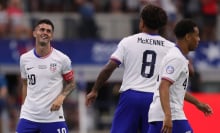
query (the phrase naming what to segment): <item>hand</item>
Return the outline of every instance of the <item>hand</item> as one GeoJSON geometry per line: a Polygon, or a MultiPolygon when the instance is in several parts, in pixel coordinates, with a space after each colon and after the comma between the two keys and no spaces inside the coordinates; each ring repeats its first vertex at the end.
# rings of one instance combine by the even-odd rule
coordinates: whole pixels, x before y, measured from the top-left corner
{"type": "Polygon", "coordinates": [[[65,98],[65,96],[61,95],[59,95],[54,101],[52,104],[50,111],[55,111],[59,110],[62,105],[65,98]]]}
{"type": "Polygon", "coordinates": [[[166,118],[166,115],[163,122],[163,126],[161,130],[162,133],[172,133],[172,121],[171,116],[167,116],[166,118]]]}
{"type": "Polygon", "coordinates": [[[203,103],[199,103],[197,106],[197,108],[205,114],[205,116],[211,116],[213,113],[213,111],[211,107],[207,104],[203,103]]]}
{"type": "Polygon", "coordinates": [[[98,95],[97,91],[93,91],[93,89],[88,95],[87,93],[86,100],[86,106],[89,106],[94,102],[98,95]]]}

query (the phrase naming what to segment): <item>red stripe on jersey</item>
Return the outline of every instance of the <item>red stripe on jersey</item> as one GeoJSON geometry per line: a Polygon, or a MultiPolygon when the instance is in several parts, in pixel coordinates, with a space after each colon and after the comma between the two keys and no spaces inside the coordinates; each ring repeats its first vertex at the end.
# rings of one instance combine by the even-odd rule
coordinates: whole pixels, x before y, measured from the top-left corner
{"type": "Polygon", "coordinates": [[[69,81],[73,79],[74,72],[72,71],[69,72],[65,74],[63,74],[63,77],[65,81],[69,81]]]}
{"type": "Polygon", "coordinates": [[[162,77],[162,80],[166,80],[170,82],[172,84],[175,82],[171,79],[166,77],[162,77]]]}

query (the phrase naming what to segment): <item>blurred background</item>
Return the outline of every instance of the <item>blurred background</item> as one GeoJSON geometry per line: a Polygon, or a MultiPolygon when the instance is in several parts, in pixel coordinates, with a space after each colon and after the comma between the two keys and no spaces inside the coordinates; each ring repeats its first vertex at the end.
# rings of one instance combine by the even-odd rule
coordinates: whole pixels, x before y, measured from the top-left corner
{"type": "Polygon", "coordinates": [[[194,65],[196,73],[191,79],[188,89],[197,97],[210,104],[215,112],[212,118],[206,118],[191,105],[186,104],[186,114],[196,133],[212,132],[209,129],[213,129],[212,133],[219,133],[220,129],[216,124],[220,119],[219,113],[220,111],[220,51],[220,23],[219,0],[0,0],[0,96],[0,133],[10,133],[15,131],[21,105],[21,87],[19,67],[19,59],[20,55],[34,47],[34,41],[32,37],[32,28],[36,21],[43,18],[51,19],[54,23],[55,27],[55,31],[54,38],[52,42],[53,47],[58,49],[65,53],[71,58],[77,84],[77,88],[66,100],[64,104],[64,108],[66,119],[70,132],[77,133],[105,133],[109,132],[114,111],[119,96],[118,89],[120,88],[123,70],[120,68],[114,72],[110,79],[100,91],[99,96],[93,106],[87,108],[84,104],[85,100],[85,95],[91,88],[97,76],[103,65],[107,62],[110,55],[116,48],[119,41],[124,37],[138,32],[139,17],[139,13],[143,5],[150,2],[158,5],[165,9],[169,18],[167,26],[163,30],[162,35],[172,41],[176,41],[172,31],[173,27],[177,21],[183,18],[191,18],[199,25],[201,41],[197,50],[189,55],[190,59],[194,65]]]}

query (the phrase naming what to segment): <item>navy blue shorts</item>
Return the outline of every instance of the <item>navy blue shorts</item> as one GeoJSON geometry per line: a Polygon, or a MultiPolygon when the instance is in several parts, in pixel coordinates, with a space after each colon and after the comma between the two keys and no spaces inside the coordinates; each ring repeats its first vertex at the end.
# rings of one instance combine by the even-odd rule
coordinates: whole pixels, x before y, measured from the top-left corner
{"type": "MultiPolygon", "coordinates": [[[[193,131],[190,125],[187,120],[174,120],[173,123],[172,133],[193,133],[193,131]]],[[[161,133],[161,128],[162,130],[163,122],[161,121],[157,121],[159,122],[152,122],[150,123],[148,133],[161,133]]]]}
{"type": "Polygon", "coordinates": [[[142,133],[146,133],[148,129],[148,113],[150,104],[152,101],[153,97],[153,93],[142,92],[138,91],[131,90],[127,90],[127,91],[121,93],[120,97],[119,102],[116,109],[112,124],[111,133],[135,133],[139,132],[142,133]]]}
{"type": "Polygon", "coordinates": [[[65,122],[60,122],[44,123],[35,122],[28,120],[24,119],[20,119],[17,126],[16,133],[68,133],[68,129],[67,126],[65,122]]]}

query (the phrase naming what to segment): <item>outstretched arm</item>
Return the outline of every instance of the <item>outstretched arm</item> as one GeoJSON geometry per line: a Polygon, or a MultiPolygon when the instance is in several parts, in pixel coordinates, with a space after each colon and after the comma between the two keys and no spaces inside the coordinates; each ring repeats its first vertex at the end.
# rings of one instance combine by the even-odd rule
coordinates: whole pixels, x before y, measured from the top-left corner
{"type": "Polygon", "coordinates": [[[114,70],[118,67],[118,64],[114,61],[110,60],[104,67],[99,74],[95,83],[90,93],[88,95],[87,93],[86,100],[86,105],[88,106],[92,104],[90,103],[93,103],[98,95],[98,91],[104,84],[109,78],[112,74],[114,70]]]}
{"type": "Polygon", "coordinates": [[[213,111],[211,107],[207,104],[201,102],[193,96],[188,92],[186,92],[185,96],[185,100],[190,103],[194,105],[201,111],[206,115],[204,116],[209,116],[213,114],[213,111]]]}

